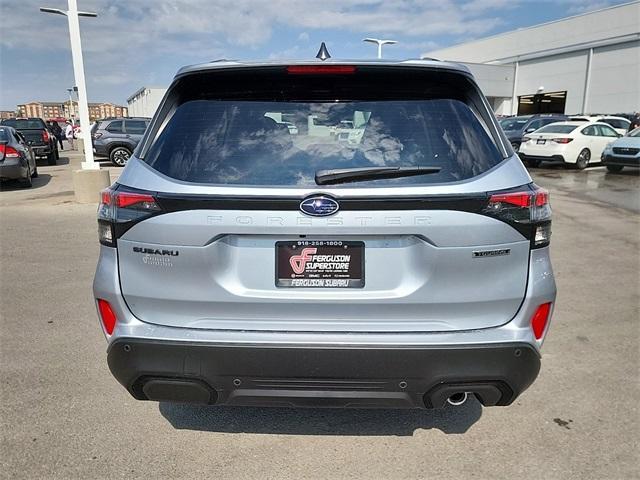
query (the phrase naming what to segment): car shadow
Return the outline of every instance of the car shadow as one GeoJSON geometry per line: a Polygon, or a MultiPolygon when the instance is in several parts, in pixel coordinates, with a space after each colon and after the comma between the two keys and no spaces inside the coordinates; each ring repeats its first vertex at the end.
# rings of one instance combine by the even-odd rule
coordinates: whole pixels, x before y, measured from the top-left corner
{"type": "Polygon", "coordinates": [[[27,191],[43,187],[48,184],[51,180],[51,175],[43,173],[39,173],[39,177],[31,179],[33,184],[31,188],[23,188],[17,180],[3,180],[0,184],[0,191],[9,191],[18,190],[27,191]]]}
{"type": "Polygon", "coordinates": [[[463,434],[480,419],[482,412],[482,405],[472,396],[465,404],[456,407],[450,406],[441,409],[425,410],[351,409],[304,409],[209,406],[160,402],[159,411],[175,429],[225,433],[281,434],[292,435],[363,436],[412,436],[417,429],[437,429],[446,434],[463,434]]]}

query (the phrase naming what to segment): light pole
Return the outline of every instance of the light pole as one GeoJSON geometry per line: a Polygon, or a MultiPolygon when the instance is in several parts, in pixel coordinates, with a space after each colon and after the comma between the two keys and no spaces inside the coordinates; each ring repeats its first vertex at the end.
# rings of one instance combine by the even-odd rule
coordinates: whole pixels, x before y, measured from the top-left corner
{"type": "MultiPolygon", "coordinates": [[[[78,94],[78,104],[80,120],[80,127],[82,132],[84,147],[85,161],[81,163],[82,170],[95,170],[100,168],[100,165],[94,161],[93,150],[90,132],[89,116],[84,71],[79,24],[79,16],[88,17],[97,17],[97,13],[78,11],[76,0],[68,0],[68,10],[64,11],[59,9],[45,7],[41,7],[40,11],[48,13],[52,13],[66,16],[68,21],[75,82],[78,94]]],[[[72,108],[72,101],[69,107],[72,108]]],[[[71,102],[71,92],[69,92],[70,96],[71,102]]]]}
{"type": "Polygon", "coordinates": [[[382,58],[382,46],[388,44],[395,44],[398,42],[394,40],[381,39],[371,38],[366,38],[362,41],[377,44],[377,58],[380,59],[382,58]]]}

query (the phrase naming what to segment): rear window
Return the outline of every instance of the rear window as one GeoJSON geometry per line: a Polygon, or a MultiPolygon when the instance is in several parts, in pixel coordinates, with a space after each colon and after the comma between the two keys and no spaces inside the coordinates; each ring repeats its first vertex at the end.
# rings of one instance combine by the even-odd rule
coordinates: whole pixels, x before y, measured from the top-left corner
{"type": "Polygon", "coordinates": [[[606,118],[600,121],[607,124],[615,128],[622,129],[628,129],[630,124],[630,122],[625,120],[619,119],[614,119],[606,118]]]}
{"type": "Polygon", "coordinates": [[[536,133],[569,133],[575,130],[579,125],[555,125],[551,124],[543,127],[536,131],[536,133]]]}
{"type": "Polygon", "coordinates": [[[0,128],[0,141],[3,142],[8,142],[10,137],[9,138],[8,131],[5,129],[0,128]]]}
{"type": "MultiPolygon", "coordinates": [[[[188,99],[177,106],[168,122],[144,156],[144,161],[163,174],[181,181],[221,185],[243,185],[316,187],[314,178],[317,170],[390,166],[396,167],[434,166],[442,168],[438,174],[389,179],[379,179],[349,184],[349,186],[422,184],[460,181],[480,174],[504,160],[485,125],[463,98],[451,98],[442,91],[430,98],[424,91],[416,98],[417,92],[406,92],[407,98],[383,99],[388,94],[388,86],[376,95],[362,90],[370,89],[371,85],[350,91],[343,85],[332,93],[324,79],[321,92],[312,88],[288,93],[278,88],[278,98],[272,99],[273,92],[253,94],[260,99],[232,98],[210,98],[188,99]],[[335,97],[328,101],[312,97],[335,97]],[[285,98],[290,95],[309,99],[285,98]],[[367,97],[362,100],[347,97],[367,97]],[[383,97],[379,100],[371,100],[376,96],[383,97]]],[[[393,97],[402,96],[402,92],[394,92],[393,97]]]]}
{"type": "Polygon", "coordinates": [[[40,119],[7,119],[2,121],[2,124],[10,126],[18,130],[37,129],[42,129],[46,128],[44,121],[40,119]]]}

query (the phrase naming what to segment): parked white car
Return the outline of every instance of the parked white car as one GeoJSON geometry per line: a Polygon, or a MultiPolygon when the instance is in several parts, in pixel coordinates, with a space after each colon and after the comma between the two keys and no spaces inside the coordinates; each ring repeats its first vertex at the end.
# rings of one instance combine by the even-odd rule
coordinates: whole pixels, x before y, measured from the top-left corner
{"type": "Polygon", "coordinates": [[[610,125],[615,131],[621,135],[625,135],[629,130],[631,122],[627,119],[623,117],[598,115],[597,116],[591,115],[582,115],[578,116],[574,116],[570,117],[570,121],[576,121],[595,122],[604,123],[610,125]]]}
{"type": "Polygon", "coordinates": [[[592,161],[599,162],[603,151],[607,145],[621,136],[609,125],[605,123],[579,123],[575,121],[553,123],[541,128],[523,138],[519,152],[520,158],[532,167],[537,167],[543,162],[549,162],[575,166],[579,169],[585,169],[592,161]]]}

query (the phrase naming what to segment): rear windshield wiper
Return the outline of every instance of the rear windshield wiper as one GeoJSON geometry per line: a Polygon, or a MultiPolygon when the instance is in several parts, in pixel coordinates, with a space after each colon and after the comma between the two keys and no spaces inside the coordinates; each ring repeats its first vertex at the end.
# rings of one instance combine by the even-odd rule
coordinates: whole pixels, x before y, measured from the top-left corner
{"type": "Polygon", "coordinates": [[[316,184],[321,185],[326,185],[381,179],[398,178],[403,177],[433,174],[440,172],[441,167],[425,166],[418,166],[416,167],[376,167],[356,168],[338,169],[320,170],[316,172],[315,177],[316,184]]]}

